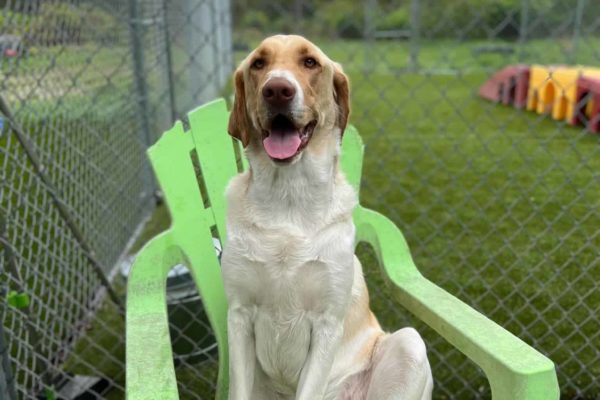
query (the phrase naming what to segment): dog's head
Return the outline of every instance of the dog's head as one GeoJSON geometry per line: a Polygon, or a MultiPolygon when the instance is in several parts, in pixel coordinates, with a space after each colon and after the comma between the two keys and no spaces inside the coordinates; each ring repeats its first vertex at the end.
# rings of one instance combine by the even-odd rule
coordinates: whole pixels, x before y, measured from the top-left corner
{"type": "Polygon", "coordinates": [[[266,39],[246,57],[234,74],[235,92],[235,100],[230,117],[228,130],[230,134],[240,140],[245,148],[249,146],[255,151],[262,151],[278,164],[286,164],[299,159],[304,151],[318,151],[318,140],[332,140],[339,141],[348,121],[349,113],[349,91],[348,80],[339,65],[328,58],[319,48],[303,37],[292,35],[277,35],[266,39]]]}

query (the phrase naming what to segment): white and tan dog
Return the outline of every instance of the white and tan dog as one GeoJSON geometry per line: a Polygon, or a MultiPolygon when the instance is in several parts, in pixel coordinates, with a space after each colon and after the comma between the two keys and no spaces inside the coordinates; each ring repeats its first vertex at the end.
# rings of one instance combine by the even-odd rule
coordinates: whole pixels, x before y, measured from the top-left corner
{"type": "Polygon", "coordinates": [[[404,328],[392,334],[385,334],[370,310],[368,294],[360,263],[354,256],[355,236],[352,214],[358,198],[341,171],[338,163],[341,138],[349,116],[349,83],[339,65],[330,60],[320,49],[302,37],[278,35],[268,38],[242,62],[235,74],[235,102],[229,122],[229,133],[243,142],[250,167],[248,171],[235,177],[228,186],[228,241],[222,261],[225,288],[229,303],[228,324],[230,355],[230,400],[254,399],[345,400],[430,399],[433,384],[424,342],[413,328],[404,328]]]}

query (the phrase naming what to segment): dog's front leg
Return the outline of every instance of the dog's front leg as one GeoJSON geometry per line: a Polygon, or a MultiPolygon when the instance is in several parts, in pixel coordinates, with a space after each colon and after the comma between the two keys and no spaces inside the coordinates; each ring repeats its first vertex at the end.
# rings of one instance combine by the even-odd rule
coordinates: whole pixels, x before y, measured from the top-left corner
{"type": "Polygon", "coordinates": [[[228,312],[228,336],[230,355],[230,363],[229,367],[230,379],[230,391],[229,395],[231,400],[249,400],[251,397],[254,378],[255,360],[255,349],[253,323],[253,309],[249,306],[232,306],[228,312]]]}
{"type": "Polygon", "coordinates": [[[322,314],[315,317],[312,322],[312,328],[310,348],[306,361],[303,367],[296,395],[296,400],[321,400],[324,396],[333,362],[343,334],[343,320],[331,314],[322,314]]]}

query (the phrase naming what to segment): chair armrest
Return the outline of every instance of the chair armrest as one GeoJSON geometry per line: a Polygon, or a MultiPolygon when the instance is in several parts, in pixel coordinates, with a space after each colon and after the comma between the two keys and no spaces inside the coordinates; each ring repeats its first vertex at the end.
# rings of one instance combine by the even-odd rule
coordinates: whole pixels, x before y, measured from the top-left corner
{"type": "Polygon", "coordinates": [[[176,264],[184,261],[183,255],[177,246],[173,245],[170,232],[166,231],[149,241],[138,254],[131,268],[128,280],[126,315],[126,391],[128,400],[175,400],[179,399],[171,348],[166,301],[166,279],[169,269],[176,264]]]}
{"type": "Polygon", "coordinates": [[[366,242],[372,245],[382,266],[391,282],[393,294],[400,304],[431,327],[460,351],[482,368],[490,383],[493,400],[514,400],[529,399],[550,400],[559,398],[559,389],[553,362],[512,334],[422,276],[412,260],[408,246],[402,234],[392,221],[380,214],[358,206],[355,212],[354,219],[357,229],[357,240],[366,242]]]}

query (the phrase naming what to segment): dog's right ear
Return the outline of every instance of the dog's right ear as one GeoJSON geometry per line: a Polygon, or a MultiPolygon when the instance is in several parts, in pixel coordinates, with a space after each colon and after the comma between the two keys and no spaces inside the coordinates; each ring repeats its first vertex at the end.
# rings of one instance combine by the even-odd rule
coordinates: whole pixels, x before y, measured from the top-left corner
{"type": "Polygon", "coordinates": [[[234,103],[230,115],[228,129],[229,134],[242,142],[244,148],[249,144],[249,136],[248,127],[249,129],[248,118],[246,109],[245,92],[243,71],[240,67],[234,74],[234,82],[235,92],[234,103]]]}
{"type": "Polygon", "coordinates": [[[337,126],[341,129],[342,137],[348,122],[350,113],[350,91],[348,78],[344,73],[340,64],[334,62],[334,76],[333,80],[334,88],[334,95],[338,110],[337,126]]]}

